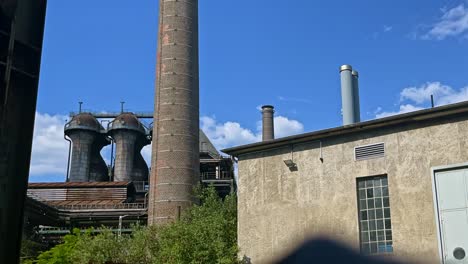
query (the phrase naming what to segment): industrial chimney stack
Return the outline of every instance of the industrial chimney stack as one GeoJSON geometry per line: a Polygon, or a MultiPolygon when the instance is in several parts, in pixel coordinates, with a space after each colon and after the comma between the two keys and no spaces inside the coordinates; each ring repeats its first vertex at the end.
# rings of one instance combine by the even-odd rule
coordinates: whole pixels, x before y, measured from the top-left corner
{"type": "Polygon", "coordinates": [[[275,139],[274,138],[274,107],[270,105],[266,105],[262,106],[262,141],[266,141],[275,139]]]}
{"type": "Polygon", "coordinates": [[[157,59],[156,87],[153,140],[152,151],[152,166],[150,184],[148,224],[162,224],[173,221],[179,217],[181,212],[193,204],[193,188],[199,177],[199,81],[198,58],[198,0],[168,1],[159,0],[159,29],[157,59]]]}
{"type": "Polygon", "coordinates": [[[342,65],[340,68],[341,83],[342,105],[343,125],[347,125],[355,123],[360,122],[359,96],[358,77],[358,72],[353,70],[350,65],[342,65]]]}

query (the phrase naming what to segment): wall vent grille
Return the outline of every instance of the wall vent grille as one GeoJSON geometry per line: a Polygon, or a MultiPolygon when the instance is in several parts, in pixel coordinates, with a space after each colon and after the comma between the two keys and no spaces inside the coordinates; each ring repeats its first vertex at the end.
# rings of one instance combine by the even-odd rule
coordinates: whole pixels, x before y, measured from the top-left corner
{"type": "Polygon", "coordinates": [[[355,147],[354,151],[355,159],[356,161],[384,157],[385,155],[385,147],[384,143],[379,143],[375,144],[369,145],[355,147]]]}

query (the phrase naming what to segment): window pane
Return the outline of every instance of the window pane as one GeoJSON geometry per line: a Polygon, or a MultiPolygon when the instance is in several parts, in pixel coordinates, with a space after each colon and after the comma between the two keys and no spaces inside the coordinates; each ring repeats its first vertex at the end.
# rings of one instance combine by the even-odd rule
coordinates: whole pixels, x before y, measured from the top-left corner
{"type": "Polygon", "coordinates": [[[372,189],[367,189],[367,198],[373,198],[374,197],[373,193],[373,189],[371,188],[372,189]]]}
{"type": "Polygon", "coordinates": [[[383,210],[381,209],[376,209],[376,219],[380,219],[383,218],[383,210]]]}
{"type": "Polygon", "coordinates": [[[389,208],[385,208],[384,211],[384,217],[386,218],[390,218],[390,209],[389,208]]]}
{"type": "Polygon", "coordinates": [[[391,229],[391,220],[390,219],[386,219],[385,222],[385,229],[391,229]]]}
{"type": "Polygon", "coordinates": [[[381,197],[382,195],[382,188],[375,188],[374,191],[374,197],[381,197]]]}
{"type": "Polygon", "coordinates": [[[389,199],[390,198],[386,197],[384,198],[383,199],[383,203],[384,207],[389,207],[389,199]]]}
{"type": "Polygon", "coordinates": [[[361,224],[361,231],[367,231],[369,226],[368,222],[366,221],[362,221],[361,224]]]}
{"type": "Polygon", "coordinates": [[[374,221],[369,221],[369,230],[376,230],[376,222],[374,221]]]}
{"type": "Polygon", "coordinates": [[[391,245],[387,245],[386,248],[386,252],[390,252],[389,253],[393,252],[393,246],[391,245]]]}
{"type": "Polygon", "coordinates": [[[360,188],[358,189],[365,188],[365,181],[359,181],[358,184],[358,188],[360,188]]]}
{"type": "Polygon", "coordinates": [[[367,213],[367,211],[361,211],[361,220],[368,220],[367,213]]]}
{"type": "Polygon", "coordinates": [[[377,240],[380,241],[385,241],[385,238],[384,231],[377,231],[377,240]]]}
{"type": "Polygon", "coordinates": [[[365,189],[361,189],[363,190],[359,190],[359,199],[365,199],[366,197],[366,193],[365,189]]]}
{"type": "Polygon", "coordinates": [[[376,198],[375,200],[374,198],[375,204],[375,208],[382,208],[382,199],[380,198],[376,198]]]}
{"type": "Polygon", "coordinates": [[[387,241],[390,240],[392,240],[392,235],[391,230],[386,230],[385,233],[386,237],[385,237],[387,241]]]}
{"type": "Polygon", "coordinates": [[[369,242],[369,232],[362,232],[361,239],[362,242],[369,242]]]}
{"type": "Polygon", "coordinates": [[[381,186],[381,180],[382,179],[378,178],[374,180],[374,186],[381,186]]]}
{"type": "Polygon", "coordinates": [[[370,241],[377,241],[377,238],[375,230],[374,232],[371,231],[370,233],[369,231],[370,241]]]}
{"type": "Polygon", "coordinates": [[[388,187],[384,186],[386,187],[382,187],[382,195],[385,196],[389,196],[388,187]]]}
{"type": "Polygon", "coordinates": [[[365,254],[370,254],[370,245],[368,243],[364,243],[363,245],[362,243],[362,253],[365,254]]]}
{"type": "Polygon", "coordinates": [[[368,208],[370,209],[374,208],[374,200],[372,199],[368,199],[367,204],[368,204],[368,208]]]}
{"type": "Polygon", "coordinates": [[[382,179],[382,186],[387,186],[388,185],[388,181],[386,177],[385,177],[383,178],[382,179]]]}
{"type": "Polygon", "coordinates": [[[372,187],[373,187],[373,181],[371,180],[366,180],[366,186],[367,188],[372,187]]]}
{"type": "Polygon", "coordinates": [[[364,210],[367,209],[367,204],[366,200],[360,200],[359,202],[360,210],[364,210]]]}
{"type": "Polygon", "coordinates": [[[386,247],[385,242],[379,242],[378,245],[378,252],[381,253],[386,252],[386,247]]]}
{"type": "Polygon", "coordinates": [[[371,253],[377,253],[377,243],[371,243],[370,245],[371,247],[371,251],[370,249],[371,253]]]}
{"type": "MultiPolygon", "coordinates": [[[[384,220],[377,220],[377,229],[379,230],[383,230],[384,228],[384,220]]],[[[383,237],[383,233],[382,231],[382,235],[383,237]]]]}
{"type": "Polygon", "coordinates": [[[375,218],[375,210],[369,210],[368,212],[368,216],[369,220],[374,220],[375,218]]]}

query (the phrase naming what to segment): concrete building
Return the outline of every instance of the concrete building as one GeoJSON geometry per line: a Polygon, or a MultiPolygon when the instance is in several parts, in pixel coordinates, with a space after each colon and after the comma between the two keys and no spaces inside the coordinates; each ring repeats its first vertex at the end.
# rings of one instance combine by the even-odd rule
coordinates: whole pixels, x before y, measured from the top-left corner
{"type": "Polygon", "coordinates": [[[0,0],[0,263],[17,263],[19,259],[19,251],[20,247],[22,218],[30,164],[31,151],[38,86],[44,27],[47,0],[0,0]]]}
{"type": "MultiPolygon", "coordinates": [[[[266,263],[285,254],[305,240],[315,236],[325,235],[345,243],[364,254],[387,255],[420,261],[424,263],[467,263],[468,237],[468,120],[468,102],[463,102],[374,120],[350,124],[334,128],[256,143],[222,150],[238,159],[238,239],[241,255],[249,257],[253,263],[266,263]]],[[[359,113],[352,107],[348,108],[353,113],[359,113]]],[[[360,118],[355,115],[348,120],[360,118]]],[[[351,97],[349,103],[357,101],[351,97]]]]}

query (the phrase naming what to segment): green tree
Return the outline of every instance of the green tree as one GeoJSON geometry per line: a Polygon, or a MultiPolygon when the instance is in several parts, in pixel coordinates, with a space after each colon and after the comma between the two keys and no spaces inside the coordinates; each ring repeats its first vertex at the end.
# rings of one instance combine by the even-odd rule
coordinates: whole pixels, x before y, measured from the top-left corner
{"type": "Polygon", "coordinates": [[[41,264],[50,263],[55,264],[82,263],[87,264],[132,263],[220,263],[225,264],[238,263],[237,254],[237,211],[236,196],[232,194],[223,199],[219,198],[214,188],[197,188],[196,192],[200,202],[187,211],[179,221],[163,226],[135,227],[131,235],[124,235],[120,237],[106,229],[97,235],[92,235],[92,230],[82,234],[79,230],[74,230],[72,234],[65,236],[63,243],[41,254],[34,263],[41,264]]]}

